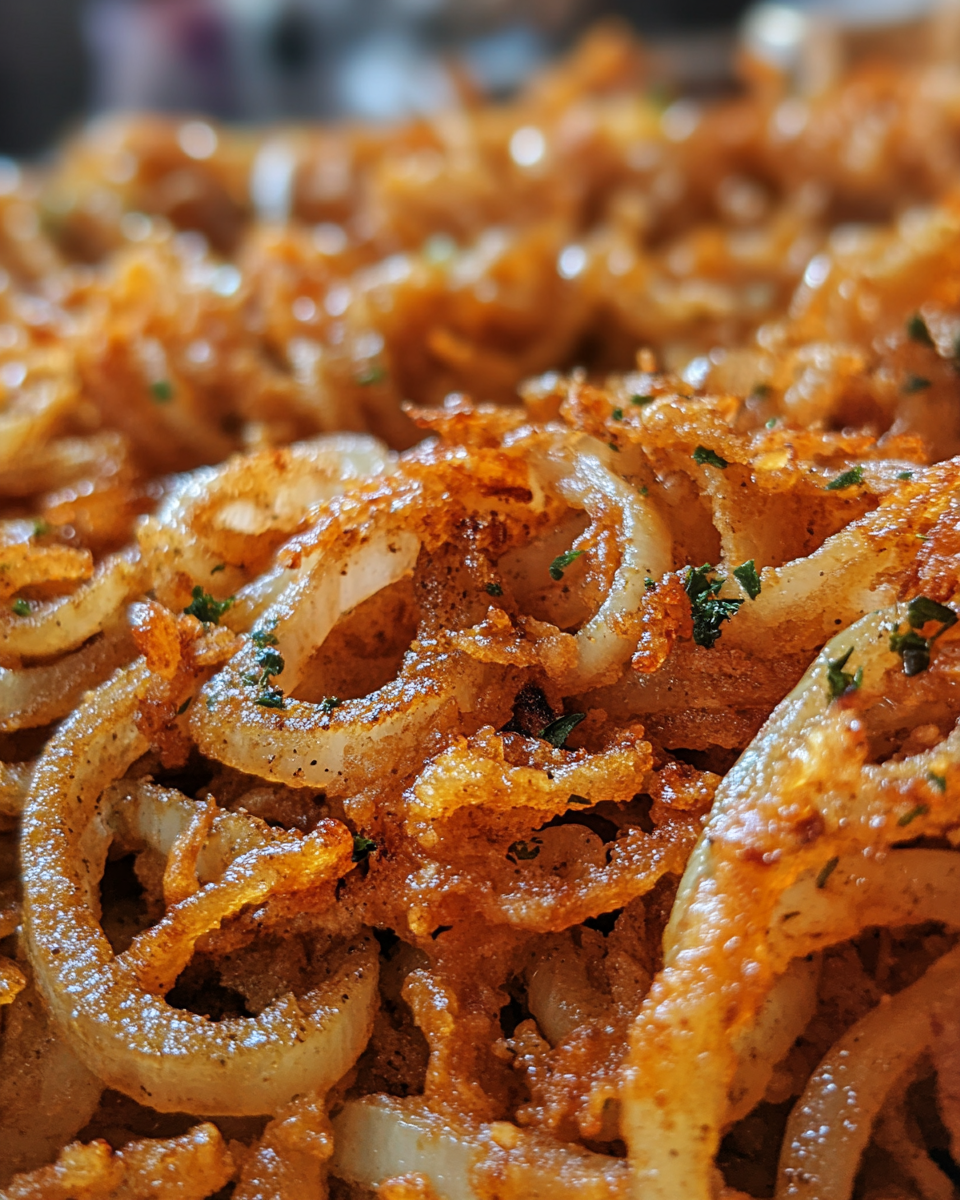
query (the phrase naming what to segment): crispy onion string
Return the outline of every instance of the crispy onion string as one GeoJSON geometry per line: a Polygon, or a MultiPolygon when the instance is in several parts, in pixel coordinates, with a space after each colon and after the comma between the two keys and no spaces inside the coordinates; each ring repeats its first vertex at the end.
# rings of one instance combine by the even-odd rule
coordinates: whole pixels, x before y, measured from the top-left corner
{"type": "Polygon", "coordinates": [[[623,1200],[628,1196],[628,1169],[625,1160],[601,1155],[504,1122],[485,1124],[463,1120],[455,1125],[430,1112],[418,1101],[401,1101],[381,1096],[348,1102],[333,1120],[335,1146],[330,1173],[339,1178],[371,1189],[389,1179],[415,1173],[425,1177],[441,1200],[480,1200],[495,1190],[533,1200],[623,1200]]]}
{"type": "Polygon", "coordinates": [[[105,559],[98,565],[91,578],[70,593],[38,605],[29,615],[21,616],[11,612],[0,613],[0,651],[23,657],[42,657],[70,651],[119,620],[123,605],[144,586],[144,573],[136,550],[126,550],[105,559]]]}
{"type": "MultiPolygon", "coordinates": [[[[794,958],[826,943],[811,927],[804,938],[785,933],[790,921],[776,919],[780,898],[802,877],[816,890],[830,888],[830,877],[846,854],[899,840],[901,819],[916,819],[915,832],[940,832],[957,817],[953,771],[960,757],[960,732],[955,728],[938,747],[900,760],[868,763],[864,720],[831,702],[830,663],[854,646],[857,667],[862,667],[861,705],[875,695],[887,722],[896,716],[884,694],[887,673],[901,668],[889,645],[889,629],[905,619],[904,605],[868,615],[833,639],[770,719],[721,785],[709,824],[688,865],[665,938],[665,969],[652,989],[633,1032],[624,1107],[624,1125],[637,1166],[636,1179],[646,1198],[709,1197],[712,1160],[728,1110],[737,1061],[732,1042],[740,1028],[749,1026],[775,978],[794,958]],[[716,973],[732,980],[725,993],[716,987],[716,973]],[[672,1100],[662,1109],[655,1098],[661,1089],[672,1100]]],[[[894,904],[900,880],[886,880],[886,906],[838,902],[827,926],[832,942],[854,934],[861,920],[900,921],[899,913],[919,911],[915,903],[894,904]]],[[[905,890],[913,898],[924,889],[916,881],[905,890]]]]}
{"type": "MultiPolygon", "coordinates": [[[[283,661],[283,711],[258,704],[258,651],[256,635],[205,688],[203,702],[194,706],[190,725],[201,751],[238,769],[295,785],[321,786],[336,795],[365,785],[408,762],[418,743],[438,724],[442,710],[472,712],[491,672],[442,646],[429,653],[408,656],[398,677],[368,696],[347,700],[333,710],[293,697],[311,659],[344,613],[413,572],[426,538],[434,545],[456,535],[459,522],[495,517],[518,530],[507,537],[518,538],[544,514],[542,495],[518,460],[506,464],[519,486],[511,487],[479,473],[466,475],[455,461],[436,464],[429,489],[413,478],[398,478],[394,487],[386,486],[359,521],[348,503],[331,504],[314,530],[298,545],[292,543],[284,555],[298,566],[280,566],[239,595],[234,620],[260,612],[257,631],[274,639],[283,661]]],[[[503,458],[493,465],[504,469],[503,458]]]]}
{"type": "MultiPolygon", "coordinates": [[[[850,1197],[862,1153],[870,1138],[873,1123],[895,1082],[934,1042],[941,1013],[951,1013],[960,1003],[960,948],[953,949],[932,965],[920,980],[884,1001],[853,1026],[833,1047],[808,1082],[806,1090],[790,1114],[784,1139],[776,1196],[778,1200],[844,1200],[850,1197]]],[[[953,924],[960,922],[960,909],[954,909],[953,924]]]]}
{"type": "Polygon", "coordinates": [[[614,530],[620,558],[599,608],[576,633],[577,664],[563,684],[573,691],[612,682],[636,649],[639,632],[638,617],[648,577],[657,580],[672,569],[672,538],[653,501],[614,473],[606,463],[609,453],[591,438],[582,438],[581,443],[590,449],[572,455],[548,455],[541,460],[541,468],[567,503],[588,513],[592,523],[571,549],[590,544],[601,530],[614,530]]]}
{"type": "Polygon", "coordinates": [[[353,845],[343,826],[292,842],[296,835],[278,835],[230,862],[221,877],[173,908],[126,953],[115,957],[97,921],[96,886],[110,840],[109,822],[95,822],[98,796],[148,747],[134,720],[148,672],[139,663],[91,694],[55,736],[38,765],[23,820],[24,929],[39,989],[70,1046],[105,1082],[161,1110],[244,1115],[273,1112],[299,1090],[326,1090],[350,1067],[368,1039],[376,996],[376,954],[369,939],[359,938],[338,960],[318,966],[315,986],[299,998],[287,992],[255,1017],[217,1021],[171,1008],[162,998],[184,963],[185,947],[243,904],[261,902],[274,888],[306,887],[341,868],[353,845]]]}
{"type": "Polygon", "coordinates": [[[206,583],[215,573],[218,587],[230,594],[267,565],[271,552],[300,526],[311,509],[323,501],[342,494],[353,483],[380,475],[392,468],[394,457],[379,440],[365,435],[328,435],[254,456],[236,457],[217,467],[203,467],[184,476],[156,515],[141,521],[137,538],[160,598],[183,574],[206,583]]]}
{"type": "MultiPolygon", "coordinates": [[[[74,709],[85,692],[108,677],[116,668],[132,660],[137,652],[125,621],[119,616],[101,632],[79,649],[51,663],[20,669],[0,668],[0,732],[40,726],[66,715],[74,709]]],[[[4,802],[0,798],[0,812],[4,802]]]]}

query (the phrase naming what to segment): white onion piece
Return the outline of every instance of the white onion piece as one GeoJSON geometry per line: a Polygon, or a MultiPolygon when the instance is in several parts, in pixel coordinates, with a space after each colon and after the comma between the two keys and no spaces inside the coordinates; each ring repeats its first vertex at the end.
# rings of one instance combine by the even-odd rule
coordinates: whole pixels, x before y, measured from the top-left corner
{"type": "Polygon", "coordinates": [[[38,763],[23,820],[24,931],[39,990],[69,1045],[106,1083],[157,1109],[205,1114],[250,1115],[274,1112],[296,1092],[329,1089],[353,1063],[367,1042],[377,997],[377,954],[371,939],[360,938],[337,960],[318,968],[327,974],[299,999],[288,992],[255,1017],[215,1021],[169,1007],[161,996],[142,990],[133,971],[114,955],[97,921],[96,879],[83,860],[103,863],[110,836],[106,828],[98,839],[93,822],[98,796],[148,747],[134,720],[140,696],[150,676],[141,662],[92,693],[52,739],[38,763]]]}
{"type": "Polygon", "coordinates": [[[529,1009],[544,1036],[555,1046],[576,1028],[589,1021],[601,1018],[609,1011],[610,1001],[589,981],[582,955],[567,934],[560,945],[550,948],[527,973],[527,1000],[529,1009]]]}
{"type": "Polygon", "coordinates": [[[399,1101],[382,1095],[348,1102],[333,1119],[335,1146],[330,1171],[335,1177],[372,1189],[386,1180],[414,1172],[427,1177],[439,1200],[486,1200],[491,1194],[521,1196],[526,1200],[626,1200],[630,1186],[626,1161],[594,1153],[503,1122],[484,1124],[462,1120],[455,1126],[427,1110],[420,1101],[399,1101]]]}
{"type": "Polygon", "coordinates": [[[575,637],[579,664],[568,686],[582,689],[611,681],[636,650],[637,633],[632,620],[641,606],[647,576],[657,580],[672,569],[672,540],[670,532],[652,501],[620,478],[593,453],[579,453],[574,456],[572,470],[559,476],[556,482],[557,492],[572,506],[585,510],[594,522],[599,522],[613,513],[616,519],[621,560],[609,590],[597,612],[580,628],[575,637]]]}
{"type": "Polygon", "coordinates": [[[136,656],[136,649],[125,621],[119,615],[111,625],[105,627],[101,636],[65,657],[51,663],[17,670],[0,667],[0,732],[37,727],[64,716],[73,710],[85,692],[108,677],[116,668],[131,661],[136,656]]]}
{"type": "Polygon", "coordinates": [[[820,966],[819,957],[795,959],[776,982],[757,1014],[754,1023],[740,1031],[733,1040],[738,1062],[736,1074],[730,1087],[729,1105],[725,1118],[726,1124],[732,1124],[750,1112],[762,1098],[777,1063],[781,1061],[807,1026],[816,1009],[820,966]]]}
{"type": "Polygon", "coordinates": [[[145,582],[143,570],[136,551],[128,549],[105,559],[98,565],[92,577],[71,593],[41,604],[27,616],[20,617],[12,613],[0,613],[0,649],[7,653],[23,657],[40,657],[62,653],[76,648],[109,625],[118,621],[123,605],[142,588],[145,582]]]}
{"type": "Polygon", "coordinates": [[[255,645],[250,641],[204,689],[202,702],[195,705],[190,727],[202,751],[220,761],[265,777],[295,784],[350,789],[347,756],[390,755],[393,747],[427,733],[447,696],[415,690],[407,697],[396,683],[360,700],[348,700],[330,714],[315,704],[290,698],[313,652],[321,646],[340,617],[371,596],[408,575],[415,566],[420,547],[419,537],[393,525],[392,514],[385,514],[387,527],[376,530],[358,547],[339,558],[325,557],[290,583],[276,603],[263,614],[262,623],[275,633],[285,664],[282,682],[287,693],[282,713],[256,705],[256,691],[244,679],[258,674],[255,645]],[[372,724],[366,710],[372,705],[380,717],[372,724]]]}
{"type": "Polygon", "coordinates": [[[849,1200],[862,1153],[870,1138],[872,1126],[890,1091],[907,1068],[934,1042],[939,1012],[953,1012],[960,1003],[960,948],[955,948],[936,962],[920,980],[892,997],[884,997],[880,1004],[857,1023],[832,1048],[809,1081],[803,1095],[790,1114],[784,1140],[776,1196],[780,1200],[849,1200]]]}

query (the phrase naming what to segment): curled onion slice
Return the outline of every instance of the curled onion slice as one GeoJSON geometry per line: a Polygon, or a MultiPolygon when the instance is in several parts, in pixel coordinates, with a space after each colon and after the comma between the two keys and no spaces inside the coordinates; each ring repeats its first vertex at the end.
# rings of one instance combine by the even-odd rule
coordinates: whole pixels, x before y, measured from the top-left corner
{"type": "MultiPolygon", "coordinates": [[[[114,955],[96,919],[97,864],[104,861],[111,834],[94,821],[99,796],[148,746],[135,724],[135,713],[149,674],[140,663],[92,693],[52,739],[37,766],[23,820],[24,874],[24,928],[38,987],[70,1046],[108,1084],[160,1110],[242,1115],[273,1112],[298,1091],[328,1089],[349,1068],[368,1040],[376,999],[376,953],[369,939],[359,938],[337,959],[317,965],[315,985],[303,996],[283,995],[255,1017],[216,1021],[172,1008],[150,986],[165,990],[182,957],[182,939],[198,936],[239,904],[263,895],[262,886],[239,879],[243,854],[228,867],[220,881],[201,890],[185,914],[171,908],[166,926],[146,938],[129,960],[114,955]]],[[[249,854],[281,854],[268,878],[278,883],[282,865],[295,866],[296,854],[286,843],[282,852],[268,845],[249,854]]],[[[303,879],[316,878],[313,861],[303,879]]]]}
{"type": "MultiPolygon", "coordinates": [[[[806,1090],[790,1114],[784,1140],[776,1195],[778,1200],[849,1200],[862,1153],[870,1138],[873,1124],[889,1092],[906,1069],[932,1044],[942,1020],[937,1013],[949,1013],[960,1004],[960,948],[953,949],[933,964],[919,981],[881,1003],[852,1027],[833,1047],[808,1082],[806,1090]]],[[[960,910],[955,910],[954,923],[960,920],[960,910]]]]}
{"type": "Polygon", "coordinates": [[[20,616],[11,612],[0,613],[0,648],[6,653],[23,657],[39,657],[62,653],[74,649],[118,619],[123,605],[142,588],[144,581],[143,569],[136,551],[127,550],[104,559],[97,567],[91,578],[71,593],[39,605],[29,615],[20,616]]]}
{"type": "Polygon", "coordinates": [[[569,454],[546,455],[540,465],[565,501],[573,507],[587,511],[592,523],[571,548],[577,550],[602,530],[614,530],[620,558],[600,607],[575,634],[577,663],[565,685],[574,690],[611,682],[636,650],[639,631],[636,614],[640,611],[647,578],[659,579],[672,568],[672,539],[668,528],[653,502],[613,472],[604,460],[610,456],[601,445],[590,438],[582,438],[583,449],[569,458],[569,454]]]}
{"type": "Polygon", "coordinates": [[[73,710],[85,692],[108,677],[116,668],[132,660],[136,651],[125,622],[118,616],[102,633],[77,650],[53,662],[19,670],[0,667],[0,730],[5,731],[36,727],[60,718],[73,710]]]}
{"type": "Polygon", "coordinates": [[[456,462],[433,464],[425,482],[410,466],[408,477],[400,474],[354,506],[350,496],[330,505],[312,532],[285,548],[281,559],[298,564],[294,567],[282,565],[239,594],[233,621],[260,611],[256,635],[205,687],[203,702],[192,707],[191,730],[202,752],[241,770],[294,785],[322,786],[331,794],[345,794],[401,767],[420,762],[419,747],[428,733],[440,723],[442,713],[472,712],[491,672],[462,656],[454,665],[449,647],[408,657],[400,676],[366,697],[347,700],[332,710],[294,697],[309,662],[342,615],[413,571],[423,544],[439,545],[456,534],[461,521],[496,517],[508,527],[507,540],[527,537],[546,508],[524,465],[501,456],[485,474],[483,461],[468,472],[456,462]],[[284,664],[281,682],[285,693],[282,710],[258,704],[258,634],[274,638],[284,664]]]}
{"type": "Polygon", "coordinates": [[[628,1167],[623,1160],[597,1154],[502,1121],[485,1124],[464,1120],[454,1125],[427,1110],[421,1103],[380,1096],[348,1102],[333,1120],[335,1145],[330,1173],[349,1182],[372,1188],[389,1179],[416,1172],[427,1178],[440,1200],[483,1200],[495,1185],[497,1193],[522,1196],[527,1200],[611,1200],[628,1196],[628,1167]]]}
{"type": "Polygon", "coordinates": [[[195,580],[206,581],[216,572],[219,585],[229,594],[265,567],[272,552],[301,525],[312,509],[362,480],[380,475],[392,467],[394,457],[379,440],[365,435],[328,435],[255,455],[236,457],[219,466],[200,468],[182,477],[157,514],[140,522],[137,538],[160,598],[184,574],[195,580]]]}
{"type": "MultiPolygon", "coordinates": [[[[720,787],[708,826],[688,864],[666,934],[664,972],[656,979],[633,1032],[624,1103],[624,1127],[636,1162],[638,1179],[652,1199],[709,1197],[713,1156],[727,1112],[737,1061],[732,1042],[739,1030],[750,1025],[776,977],[794,957],[856,933],[858,920],[897,921],[897,911],[920,911],[916,903],[893,904],[903,879],[886,880],[887,906],[858,904],[855,889],[848,897],[854,915],[845,919],[843,894],[834,892],[829,879],[846,856],[875,853],[903,837],[902,821],[917,821],[910,833],[941,833],[954,825],[958,814],[957,767],[960,763],[960,729],[955,728],[940,744],[922,753],[871,764],[866,719],[872,699],[885,722],[905,720],[889,696],[888,681],[903,669],[890,647],[890,629],[907,618],[904,605],[867,615],[828,644],[791,694],[781,703],[720,787]],[[787,927],[803,915],[778,913],[779,900],[803,877],[814,890],[828,890],[836,902],[819,936],[789,936],[787,927]],[[830,665],[853,647],[853,669],[863,668],[856,709],[831,702],[830,665]],[[672,1100],[662,1109],[654,1099],[661,1089],[672,1100]]],[[[918,883],[907,890],[912,897],[923,890],[918,883]]]]}

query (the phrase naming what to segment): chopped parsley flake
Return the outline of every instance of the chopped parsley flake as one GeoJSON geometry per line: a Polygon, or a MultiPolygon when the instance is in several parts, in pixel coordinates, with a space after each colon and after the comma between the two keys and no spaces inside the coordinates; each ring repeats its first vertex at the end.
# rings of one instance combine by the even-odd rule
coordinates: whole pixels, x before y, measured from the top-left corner
{"type": "Polygon", "coordinates": [[[369,386],[382,382],[387,376],[387,371],[382,365],[374,363],[356,377],[356,383],[362,386],[369,386]]]}
{"type": "Polygon", "coordinates": [[[507,857],[515,861],[520,860],[527,861],[535,859],[540,854],[540,839],[533,838],[530,843],[521,840],[512,843],[508,849],[507,857]]]}
{"type": "Polygon", "coordinates": [[[913,470],[905,470],[897,474],[897,479],[901,481],[905,481],[913,479],[913,470]]]}
{"type": "Polygon", "coordinates": [[[497,597],[502,596],[503,592],[502,586],[496,582],[490,582],[485,585],[485,590],[489,595],[497,597]]]}
{"type": "Polygon", "coordinates": [[[927,389],[931,387],[931,380],[925,377],[910,374],[906,377],[901,390],[906,394],[913,394],[927,389]]]}
{"type": "Polygon", "coordinates": [[[325,713],[329,713],[343,704],[343,702],[338,696],[326,696],[320,701],[319,706],[321,712],[325,713]]]}
{"type": "Polygon", "coordinates": [[[589,799],[577,794],[571,794],[568,799],[568,803],[583,806],[588,806],[592,803],[589,799]]]}
{"type": "Polygon", "coordinates": [[[927,780],[941,792],[941,794],[946,793],[946,779],[945,775],[941,775],[931,771],[927,773],[927,780]]]}
{"type": "Polygon", "coordinates": [[[210,573],[211,575],[223,572],[226,568],[226,564],[222,562],[216,565],[211,569],[210,573]]]}
{"type": "Polygon", "coordinates": [[[279,675],[284,671],[285,665],[283,657],[275,648],[269,646],[260,649],[256,657],[264,675],[268,677],[279,675]]]}
{"type": "Polygon", "coordinates": [[[558,581],[562,579],[566,568],[570,566],[573,562],[584,553],[580,550],[568,550],[556,556],[549,566],[549,574],[553,580],[558,581]]]}
{"type": "Polygon", "coordinates": [[[353,845],[352,862],[358,863],[366,859],[371,852],[376,850],[376,843],[371,839],[363,835],[354,835],[353,840],[353,845]]]}
{"type": "Polygon", "coordinates": [[[916,313],[906,321],[906,331],[910,339],[922,345],[933,348],[935,344],[924,319],[919,313],[916,313]]]}
{"type": "Polygon", "coordinates": [[[645,406],[653,402],[656,397],[649,394],[633,394],[630,398],[632,404],[639,406],[645,406]]]}
{"type": "Polygon", "coordinates": [[[563,748],[569,735],[577,725],[585,719],[586,713],[571,713],[563,716],[552,721],[541,730],[540,737],[549,742],[556,748],[563,748]]]}
{"type": "Polygon", "coordinates": [[[612,419],[619,421],[623,419],[623,409],[619,407],[615,407],[612,411],[612,419]]]}
{"type": "Polygon", "coordinates": [[[54,527],[43,519],[35,519],[33,522],[33,537],[41,537],[51,532],[54,527]]]}
{"type": "Polygon", "coordinates": [[[765,426],[766,429],[770,430],[775,429],[779,421],[779,418],[775,417],[771,417],[766,421],[765,426]]]}
{"type": "Polygon", "coordinates": [[[620,452],[620,448],[616,443],[611,441],[607,443],[608,447],[612,450],[619,453],[620,452]]]}
{"type": "Polygon", "coordinates": [[[816,882],[816,887],[821,890],[825,887],[827,882],[839,863],[839,857],[832,857],[823,867],[817,877],[816,882]]]}
{"type": "Polygon", "coordinates": [[[915,808],[903,814],[898,820],[898,826],[903,827],[908,825],[919,816],[925,815],[928,811],[928,806],[924,804],[918,804],[915,808]]]}
{"type": "Polygon", "coordinates": [[[639,489],[639,494],[644,497],[648,496],[649,490],[646,485],[642,485],[639,489]]]}
{"type": "Polygon", "coordinates": [[[830,491],[834,491],[843,490],[850,487],[861,484],[863,479],[863,469],[861,465],[856,465],[838,476],[825,486],[825,490],[830,491]]]}
{"type": "Polygon", "coordinates": [[[192,700],[192,696],[188,696],[180,706],[177,711],[177,715],[182,715],[186,712],[190,705],[192,700]]]}
{"type": "Polygon", "coordinates": [[[755,559],[750,559],[734,569],[733,574],[751,600],[755,600],[761,591],[761,582],[755,566],[755,559]]]}
{"type": "Polygon", "coordinates": [[[904,675],[914,676],[926,670],[930,664],[930,655],[934,642],[959,619],[953,609],[920,595],[909,602],[906,613],[909,629],[901,634],[899,627],[892,629],[889,641],[889,649],[902,657],[904,675]],[[928,638],[917,632],[926,624],[934,620],[940,624],[940,628],[928,638]]]}
{"type": "Polygon", "coordinates": [[[267,708],[283,710],[284,706],[284,698],[281,690],[271,686],[267,686],[255,697],[255,703],[259,706],[267,708]]]}
{"type": "Polygon", "coordinates": [[[12,602],[12,610],[17,616],[26,617],[30,615],[32,610],[29,601],[22,598],[18,598],[12,602]]]}
{"type": "Polygon", "coordinates": [[[234,604],[234,597],[229,597],[221,601],[216,600],[213,596],[206,592],[201,585],[196,585],[192,591],[192,602],[183,610],[184,614],[194,616],[204,624],[218,624],[220,617],[234,604]]]}
{"type": "Polygon", "coordinates": [[[691,602],[694,642],[706,648],[711,648],[719,636],[721,624],[732,617],[744,602],[740,599],[721,599],[718,594],[726,580],[715,576],[714,568],[707,562],[698,568],[689,568],[684,587],[691,602]]]}
{"type": "Polygon", "coordinates": [[[827,680],[830,698],[834,700],[858,690],[862,684],[863,668],[859,667],[855,673],[845,672],[843,669],[853,653],[852,645],[840,658],[828,662],[827,669],[827,680]]]}
{"type": "Polygon", "coordinates": [[[772,389],[768,383],[760,381],[753,385],[750,395],[755,398],[762,399],[770,395],[772,389]]]}
{"type": "Polygon", "coordinates": [[[272,630],[262,628],[253,630],[250,635],[254,645],[261,649],[267,646],[274,646],[278,645],[278,640],[272,630]]]}
{"type": "Polygon", "coordinates": [[[647,575],[644,581],[645,590],[653,590],[656,586],[656,582],[651,576],[647,575]]]}
{"type": "Polygon", "coordinates": [[[167,403],[172,400],[174,392],[173,386],[169,380],[162,379],[157,380],[150,384],[149,390],[154,401],[158,403],[167,403]]]}
{"type": "Polygon", "coordinates": [[[691,458],[700,465],[710,465],[720,469],[726,469],[729,465],[728,461],[711,449],[698,445],[693,452],[691,458]]]}

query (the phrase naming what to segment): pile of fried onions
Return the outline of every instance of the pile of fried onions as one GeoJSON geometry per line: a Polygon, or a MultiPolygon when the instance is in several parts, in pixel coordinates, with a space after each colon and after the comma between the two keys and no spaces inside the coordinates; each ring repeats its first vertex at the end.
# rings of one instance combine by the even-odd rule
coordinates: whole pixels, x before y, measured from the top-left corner
{"type": "MultiPolygon", "coordinates": [[[[454,404],[418,418],[435,436],[398,457],[367,436],[335,436],[238,458],[171,480],[163,505],[140,522],[136,548],[121,549],[36,617],[96,610],[84,588],[101,587],[109,619],[63,633],[45,663],[8,668],[15,680],[118,646],[127,663],[77,701],[48,737],[2,764],[0,818],[20,828],[20,880],[0,893],[4,1019],[1,1051],[16,1068],[0,1102],[11,1137],[2,1162],[12,1195],[136,1194],[150,1153],[179,1179],[198,1153],[197,1197],[234,1180],[237,1196],[321,1194],[326,1186],[463,1199],[488,1195],[712,1196],[721,1136],[758,1109],[823,1006],[822,955],[875,926],[956,929],[960,910],[957,789],[953,538],[956,464],[902,467],[912,445],[822,434],[809,461],[783,459],[784,429],[739,433],[735,404],[686,397],[661,376],[656,400],[623,414],[619,391],[554,380],[556,419],[546,424],[454,404]],[[815,545],[769,551],[769,507],[803,506],[815,545]],[[103,1141],[114,1096],[160,1123],[155,1139],[103,1141]],[[31,1125],[26,1106],[59,1088],[68,1099],[31,1125]],[[861,455],[854,484],[830,486],[861,455]],[[21,1070],[14,1038],[36,1050],[21,1070]],[[726,467],[699,461],[708,442],[726,467]],[[732,769],[718,754],[744,748],[732,769]]],[[[878,1121],[911,1073],[949,1057],[957,953],[948,946],[904,989],[848,1026],[802,1079],[783,1142],[777,1196],[850,1196],[878,1121]]]]}

